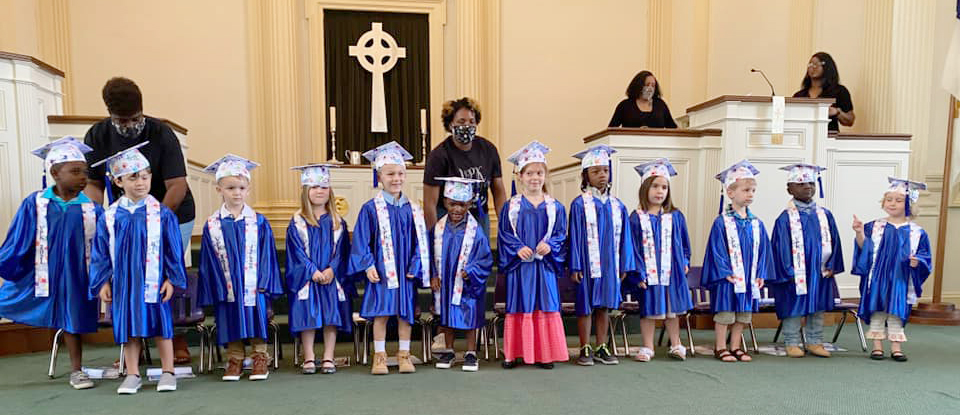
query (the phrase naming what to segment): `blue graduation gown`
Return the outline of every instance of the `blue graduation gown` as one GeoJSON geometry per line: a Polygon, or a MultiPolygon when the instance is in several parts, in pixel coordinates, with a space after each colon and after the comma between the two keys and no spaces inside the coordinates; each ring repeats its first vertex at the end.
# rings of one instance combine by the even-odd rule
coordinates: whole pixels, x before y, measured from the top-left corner
{"type": "Polygon", "coordinates": [[[517,230],[515,234],[508,218],[509,203],[505,204],[500,213],[498,225],[498,244],[499,270],[506,275],[506,313],[560,312],[560,299],[557,279],[562,275],[566,253],[566,214],[563,205],[558,201],[554,201],[556,208],[556,216],[553,231],[546,241],[552,250],[542,259],[524,263],[516,253],[525,246],[534,251],[547,230],[548,222],[547,205],[545,201],[535,208],[525,197],[521,197],[520,208],[517,217],[517,230]]]}
{"type": "MultiPolygon", "coordinates": [[[[162,294],[156,303],[146,303],[144,297],[146,246],[147,242],[146,205],[141,205],[133,213],[122,207],[117,207],[114,226],[115,231],[116,263],[111,262],[109,238],[105,216],[98,218],[96,234],[91,257],[89,298],[98,298],[100,288],[107,282],[111,282],[112,296],[111,310],[115,343],[127,343],[130,337],[173,337],[173,324],[170,302],[162,302],[162,294]]],[[[167,280],[175,287],[186,288],[186,272],[183,259],[184,251],[178,221],[174,213],[165,206],[161,205],[161,242],[160,287],[167,280]]]]}
{"type": "Polygon", "coordinates": [[[417,287],[422,285],[421,272],[421,264],[412,210],[409,200],[403,197],[399,205],[388,200],[387,207],[391,228],[399,286],[395,289],[388,288],[382,248],[379,241],[379,223],[374,202],[370,200],[361,207],[354,230],[348,269],[348,274],[364,280],[366,284],[360,314],[365,320],[380,316],[396,316],[411,324],[416,320],[415,305],[417,297],[417,287]],[[366,276],[366,268],[375,267],[380,277],[379,283],[371,283],[366,276]],[[414,279],[409,279],[406,275],[413,275],[414,279]]]}
{"type": "Polygon", "coordinates": [[[217,343],[222,344],[253,338],[267,339],[267,327],[268,321],[267,308],[271,297],[283,294],[273,232],[268,220],[261,214],[257,213],[258,241],[257,295],[256,306],[244,306],[243,300],[244,274],[243,258],[245,247],[245,219],[235,220],[231,217],[221,217],[221,228],[230,268],[230,276],[235,298],[235,302],[228,302],[226,283],[221,264],[208,229],[208,224],[204,224],[198,272],[199,281],[198,290],[199,304],[203,306],[214,306],[217,328],[217,343]]]}
{"type": "MultiPolygon", "coordinates": [[[[47,208],[49,263],[49,297],[36,297],[34,289],[35,269],[35,243],[37,220],[36,195],[34,191],[23,201],[11,223],[5,240],[0,249],[0,276],[6,280],[0,287],[0,316],[27,325],[64,330],[69,333],[88,333],[97,331],[98,308],[96,300],[92,300],[87,296],[88,283],[87,266],[85,256],[84,229],[81,203],[90,202],[82,193],[68,204],[58,198],[52,199],[47,208]]],[[[96,205],[95,212],[98,217],[103,213],[102,207],[96,205]]],[[[47,191],[50,197],[54,195],[50,187],[47,191]]]]}
{"type": "Polygon", "coordinates": [[[872,312],[880,311],[899,316],[905,326],[912,308],[907,302],[908,284],[913,284],[918,299],[921,295],[922,284],[930,274],[932,261],[929,238],[926,232],[922,229],[916,257],[920,263],[917,268],[910,267],[910,243],[909,239],[910,229],[909,225],[904,225],[899,228],[887,223],[879,248],[874,246],[871,237],[875,222],[869,222],[864,227],[865,239],[862,247],[855,245],[852,273],[861,277],[860,286],[861,299],[858,313],[861,319],[869,323],[872,312]],[[868,290],[867,283],[870,274],[871,258],[877,255],[873,280],[868,290]]]}
{"type": "Polygon", "coordinates": [[[775,309],[779,319],[809,315],[821,311],[834,310],[835,279],[822,277],[822,268],[826,267],[836,275],[844,271],[842,248],[837,227],[832,213],[825,209],[825,213],[831,233],[832,255],[823,267],[822,244],[819,221],[815,210],[800,211],[799,215],[803,231],[807,286],[807,295],[797,295],[794,280],[794,272],[792,252],[792,242],[789,221],[789,215],[785,210],[776,220],[771,240],[776,280],[771,283],[771,290],[775,297],[775,309]]]}
{"type": "MultiPolygon", "coordinates": [[[[633,251],[636,257],[636,271],[628,275],[626,290],[632,294],[637,299],[641,316],[654,316],[665,315],[669,313],[682,314],[693,308],[692,300],[685,270],[690,264],[690,242],[685,217],[680,211],[672,211],[672,258],[670,282],[669,286],[659,285],[652,286],[648,285],[646,289],[641,289],[637,284],[647,281],[646,268],[642,241],[643,234],[639,216],[636,212],[630,214],[630,227],[632,234],[633,251]]],[[[658,273],[662,272],[660,239],[662,230],[662,215],[650,215],[650,221],[656,248],[656,256],[658,273]]]]}
{"type": "Polygon", "coordinates": [[[621,282],[614,263],[614,249],[619,250],[619,268],[621,273],[636,271],[636,262],[629,217],[626,209],[621,202],[617,214],[621,216],[622,230],[620,243],[615,243],[610,198],[603,201],[598,197],[594,197],[594,208],[596,212],[600,250],[601,268],[599,278],[593,278],[590,269],[589,251],[587,247],[587,228],[582,195],[574,199],[571,205],[569,224],[569,260],[568,264],[570,272],[581,272],[583,276],[581,282],[577,284],[576,313],[581,316],[590,315],[594,309],[618,309],[621,301],[621,282]]]}
{"type": "MultiPolygon", "coordinates": [[[[726,276],[733,276],[733,271],[727,247],[726,232],[723,217],[717,217],[712,226],[709,236],[705,254],[702,275],[702,284],[708,288],[710,292],[712,312],[754,312],[758,310],[759,298],[753,298],[750,282],[752,278],[753,245],[752,220],[736,217],[736,225],[740,242],[747,284],[745,293],[734,293],[734,284],[726,280],[726,276]]],[[[772,254],[767,233],[762,222],[758,220],[760,231],[759,260],[757,266],[758,277],[766,281],[775,279],[771,258],[772,254]]],[[[752,217],[752,213],[747,214],[752,217]]]]}
{"type": "MultiPolygon", "coordinates": [[[[442,252],[432,252],[432,255],[441,255],[442,270],[430,269],[434,277],[439,277],[441,281],[440,302],[440,309],[435,311],[440,315],[440,326],[464,330],[480,328],[486,324],[485,311],[486,281],[492,270],[493,260],[489,240],[481,228],[482,225],[478,222],[478,227],[469,256],[463,268],[468,277],[464,279],[460,305],[455,305],[451,303],[456,271],[460,250],[465,234],[467,219],[456,225],[447,222],[443,232],[442,252]]],[[[432,244],[435,229],[431,229],[429,238],[432,244]]]]}
{"type": "Polygon", "coordinates": [[[347,274],[348,262],[350,251],[350,239],[346,221],[340,218],[342,233],[335,249],[332,242],[334,237],[332,215],[324,214],[318,220],[319,227],[307,224],[307,234],[309,238],[309,257],[293,219],[288,224],[286,240],[286,286],[290,307],[289,321],[291,333],[332,326],[343,332],[352,332],[352,300],[355,296],[354,279],[347,274]],[[336,280],[342,287],[346,300],[341,302],[334,282],[324,285],[312,281],[313,273],[332,268],[336,280]],[[308,298],[303,300],[298,299],[298,291],[309,283],[308,298]]]}

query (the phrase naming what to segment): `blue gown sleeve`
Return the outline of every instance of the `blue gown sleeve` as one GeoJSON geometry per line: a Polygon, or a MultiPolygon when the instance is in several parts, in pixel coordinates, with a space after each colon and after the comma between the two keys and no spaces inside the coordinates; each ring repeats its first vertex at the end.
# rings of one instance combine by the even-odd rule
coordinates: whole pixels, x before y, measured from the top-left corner
{"type": "Polygon", "coordinates": [[[345,220],[340,217],[340,224],[342,232],[335,251],[330,263],[330,267],[333,268],[335,276],[339,281],[347,296],[351,297],[356,295],[355,281],[352,275],[348,272],[351,247],[351,242],[350,233],[345,220]]]}
{"type": "Polygon", "coordinates": [[[640,223],[639,215],[634,211],[629,217],[629,230],[631,234],[631,245],[633,245],[632,251],[634,256],[635,270],[628,272],[627,283],[630,287],[635,287],[642,282],[645,282],[647,278],[645,260],[642,246],[637,245],[642,239],[642,227],[640,223]],[[634,231],[641,236],[634,236],[634,231]]]}
{"type": "Polygon", "coordinates": [[[174,287],[185,289],[187,284],[186,269],[184,259],[185,250],[183,246],[182,238],[179,227],[178,219],[170,209],[163,207],[161,210],[162,214],[163,250],[163,266],[164,272],[162,277],[169,281],[174,287]]]}
{"type": "Polygon", "coordinates": [[[842,273],[845,271],[844,259],[841,240],[834,216],[831,211],[826,211],[826,214],[830,230],[832,245],[832,251],[831,256],[826,263],[826,268],[830,269],[834,274],[834,275],[842,273]]]}
{"type": "Polygon", "coordinates": [[[498,236],[497,240],[498,244],[499,272],[505,274],[513,271],[522,262],[518,255],[518,251],[525,246],[515,233],[509,220],[509,202],[504,204],[498,217],[498,236]]]}
{"type": "MultiPolygon", "coordinates": [[[[421,262],[419,247],[420,242],[411,208],[411,214],[409,224],[409,237],[411,241],[410,252],[411,257],[409,263],[406,273],[406,275],[413,275],[415,280],[422,280],[422,276],[421,273],[424,265],[421,262]]],[[[429,281],[422,281],[422,286],[425,288],[429,287],[429,281]]],[[[430,264],[426,264],[429,270],[430,264]]]]}
{"type": "Polygon", "coordinates": [[[777,279],[773,266],[774,259],[768,234],[762,221],[758,221],[760,228],[760,248],[759,261],[757,267],[760,276],[765,282],[777,279]]]}
{"type": "Polygon", "coordinates": [[[476,234],[471,252],[464,269],[467,274],[469,282],[466,289],[473,298],[478,298],[484,294],[485,296],[487,279],[492,270],[493,260],[489,239],[482,231],[478,230],[476,234]]]}
{"type": "Polygon", "coordinates": [[[5,239],[0,249],[0,278],[10,281],[19,281],[34,270],[35,263],[36,213],[35,192],[24,200],[14,217],[11,223],[5,239]]]}
{"type": "Polygon", "coordinates": [[[258,251],[259,257],[258,274],[258,291],[274,296],[278,296],[284,293],[281,279],[274,235],[269,222],[264,215],[257,213],[258,229],[258,251]]]}
{"type": "Polygon", "coordinates": [[[718,217],[714,222],[710,232],[704,257],[704,263],[702,273],[702,284],[709,289],[714,289],[718,284],[731,283],[725,279],[733,274],[732,268],[726,245],[726,234],[723,219],[718,217]]]}
{"type": "Polygon", "coordinates": [[[558,201],[553,201],[556,205],[556,220],[552,234],[546,242],[550,247],[550,252],[544,256],[544,260],[553,264],[554,270],[559,278],[562,275],[567,257],[567,215],[564,206],[558,201]]]}
{"type": "Polygon", "coordinates": [[[433,240],[434,241],[436,229],[436,225],[427,231],[427,238],[430,242],[428,245],[428,249],[429,255],[431,262],[430,275],[431,279],[434,278],[442,278],[442,270],[438,269],[435,265],[435,261],[436,255],[442,255],[442,252],[435,252],[433,240]]]}
{"type": "Polygon", "coordinates": [[[355,275],[358,280],[365,277],[365,273],[367,269],[374,265],[374,253],[370,247],[374,243],[373,239],[376,235],[376,216],[373,211],[372,204],[368,203],[361,208],[353,232],[353,242],[351,248],[348,266],[348,274],[355,275]]]}
{"type": "MultiPolygon", "coordinates": [[[[932,257],[930,249],[930,244],[928,235],[925,230],[921,230],[921,236],[917,251],[915,255],[919,263],[916,268],[910,268],[911,279],[915,289],[916,294],[918,298],[922,295],[922,285],[929,276],[931,272],[931,265],[932,257]]],[[[909,268],[909,257],[906,264],[909,268]]]]}
{"type": "Polygon", "coordinates": [[[780,284],[792,282],[795,275],[793,264],[792,251],[792,241],[790,231],[788,213],[782,212],[776,220],[771,238],[771,245],[774,271],[776,275],[775,279],[772,283],[780,284]]]}
{"type": "MultiPolygon", "coordinates": [[[[634,252],[633,235],[631,231],[631,224],[628,212],[625,207],[621,204],[620,212],[622,225],[620,245],[620,273],[629,273],[635,271],[637,268],[636,256],[634,252]]],[[[576,246],[571,243],[571,250],[576,246]]],[[[621,277],[618,274],[617,278],[621,277]]]]}
{"type": "Polygon", "coordinates": [[[202,306],[210,306],[226,300],[226,288],[220,263],[210,235],[208,225],[205,223],[203,228],[200,253],[200,263],[198,269],[198,303],[202,306]]]}
{"type": "Polygon", "coordinates": [[[578,196],[571,204],[571,208],[569,218],[569,242],[568,267],[571,272],[584,272],[589,261],[587,252],[586,219],[582,200],[582,196],[578,196]]]}
{"type": "Polygon", "coordinates": [[[91,249],[91,261],[89,269],[89,290],[88,295],[91,300],[96,300],[99,296],[99,290],[103,285],[111,280],[113,272],[113,268],[109,250],[109,237],[107,228],[105,215],[101,215],[97,221],[97,228],[91,249]]]}
{"type": "Polygon", "coordinates": [[[681,238],[681,244],[683,251],[683,262],[684,266],[689,267],[691,266],[691,247],[688,229],[685,217],[681,212],[677,211],[675,215],[677,229],[679,232],[675,232],[675,234],[679,233],[679,237],[681,238]]]}
{"type": "Polygon", "coordinates": [[[295,222],[291,219],[287,229],[285,242],[286,252],[286,279],[286,288],[289,293],[294,294],[304,287],[317,270],[317,268],[306,252],[303,242],[295,226],[295,222]]]}
{"type": "Polygon", "coordinates": [[[864,225],[864,239],[862,247],[858,245],[854,238],[854,247],[853,264],[851,273],[865,278],[869,276],[872,259],[875,248],[873,245],[872,236],[873,227],[876,222],[870,222],[864,225]]]}

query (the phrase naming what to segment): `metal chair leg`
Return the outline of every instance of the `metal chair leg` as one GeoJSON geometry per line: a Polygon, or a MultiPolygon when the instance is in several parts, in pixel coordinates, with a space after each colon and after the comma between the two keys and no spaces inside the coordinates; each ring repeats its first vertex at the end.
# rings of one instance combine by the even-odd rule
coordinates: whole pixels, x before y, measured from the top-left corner
{"type": "Polygon", "coordinates": [[[205,357],[205,345],[206,347],[205,336],[206,338],[205,327],[201,324],[197,324],[196,329],[200,337],[200,346],[199,344],[200,352],[200,360],[198,368],[198,374],[203,373],[204,369],[205,357]]]}
{"type": "Polygon", "coordinates": [[[802,326],[800,329],[801,341],[804,347],[806,347],[807,343],[807,341],[804,328],[802,326]]]}
{"type": "Polygon", "coordinates": [[[689,345],[689,350],[688,352],[692,358],[696,356],[694,344],[691,327],[690,320],[690,315],[688,312],[685,316],[686,331],[687,333],[689,345]]]}
{"type": "Polygon", "coordinates": [[[662,347],[662,345],[664,337],[666,330],[666,322],[664,319],[664,323],[661,327],[657,344],[658,347],[662,347]]]}
{"type": "Polygon", "coordinates": [[[124,354],[125,344],[122,343],[120,347],[120,358],[119,365],[118,369],[121,376],[125,376],[126,375],[125,370],[126,369],[125,365],[125,361],[124,354]]]}
{"type": "Polygon", "coordinates": [[[858,315],[854,314],[856,321],[857,326],[863,352],[867,352],[867,345],[866,340],[864,334],[863,327],[860,319],[858,315]]]}
{"type": "Polygon", "coordinates": [[[280,347],[279,334],[279,325],[272,321],[270,325],[274,327],[273,344],[274,342],[274,360],[273,365],[275,370],[279,369],[279,362],[282,358],[282,348],[280,347]]]}
{"type": "Polygon", "coordinates": [[[621,330],[624,347],[624,356],[630,356],[630,348],[628,340],[628,327],[626,321],[626,315],[624,315],[620,322],[621,326],[621,330]]]}
{"type": "Polygon", "coordinates": [[[841,313],[841,320],[836,326],[835,332],[833,336],[832,341],[831,343],[835,344],[838,340],[841,331],[846,321],[848,312],[849,311],[845,310],[841,313]]]}
{"type": "Polygon", "coordinates": [[[294,367],[298,367],[300,364],[299,360],[300,358],[300,340],[298,335],[294,335],[294,356],[293,361],[294,367]]]}
{"type": "Polygon", "coordinates": [[[775,333],[775,335],[773,339],[773,343],[777,343],[779,337],[782,331],[783,327],[783,321],[781,320],[775,333]]]}
{"type": "Polygon", "coordinates": [[[365,322],[364,325],[363,341],[364,343],[363,349],[364,351],[363,364],[366,365],[369,363],[369,343],[372,336],[371,332],[372,330],[372,325],[365,322]]]}
{"type": "Polygon", "coordinates": [[[494,359],[499,361],[499,354],[500,350],[499,346],[498,327],[497,327],[500,319],[499,316],[495,316],[490,324],[492,333],[494,350],[494,359]]]}
{"type": "Polygon", "coordinates": [[[758,345],[757,338],[752,321],[748,326],[751,337],[753,348],[754,353],[758,353],[759,349],[758,345]]]}
{"type": "Polygon", "coordinates": [[[140,338],[141,346],[141,352],[142,352],[146,362],[148,365],[152,365],[153,363],[151,355],[147,338],[140,338]]]}
{"type": "Polygon", "coordinates": [[[59,348],[59,342],[64,332],[64,329],[58,329],[54,336],[52,343],[50,362],[48,372],[48,377],[52,379],[55,373],[56,360],[59,348]]]}

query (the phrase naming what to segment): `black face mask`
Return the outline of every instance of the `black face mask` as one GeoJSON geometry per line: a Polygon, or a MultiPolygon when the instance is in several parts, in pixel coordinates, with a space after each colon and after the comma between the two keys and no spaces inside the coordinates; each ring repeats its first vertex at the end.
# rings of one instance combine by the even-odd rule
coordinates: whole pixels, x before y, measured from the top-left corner
{"type": "Polygon", "coordinates": [[[115,121],[111,121],[113,126],[119,135],[126,139],[132,139],[138,137],[142,132],[145,126],[145,119],[142,119],[136,123],[132,125],[121,125],[115,121]]]}
{"type": "Polygon", "coordinates": [[[468,144],[472,142],[476,136],[476,126],[468,125],[463,125],[459,126],[453,126],[453,137],[458,143],[463,144],[468,144]]]}

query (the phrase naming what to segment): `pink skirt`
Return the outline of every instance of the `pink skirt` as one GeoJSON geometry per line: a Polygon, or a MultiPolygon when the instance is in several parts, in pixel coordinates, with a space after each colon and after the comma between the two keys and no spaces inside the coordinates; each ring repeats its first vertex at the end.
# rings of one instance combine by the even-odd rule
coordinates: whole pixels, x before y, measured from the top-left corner
{"type": "Polygon", "coordinates": [[[504,327],[504,353],[506,361],[511,361],[521,357],[526,364],[559,362],[569,360],[569,355],[566,343],[565,333],[560,313],[535,311],[531,314],[527,313],[521,313],[507,314],[504,327]]]}

